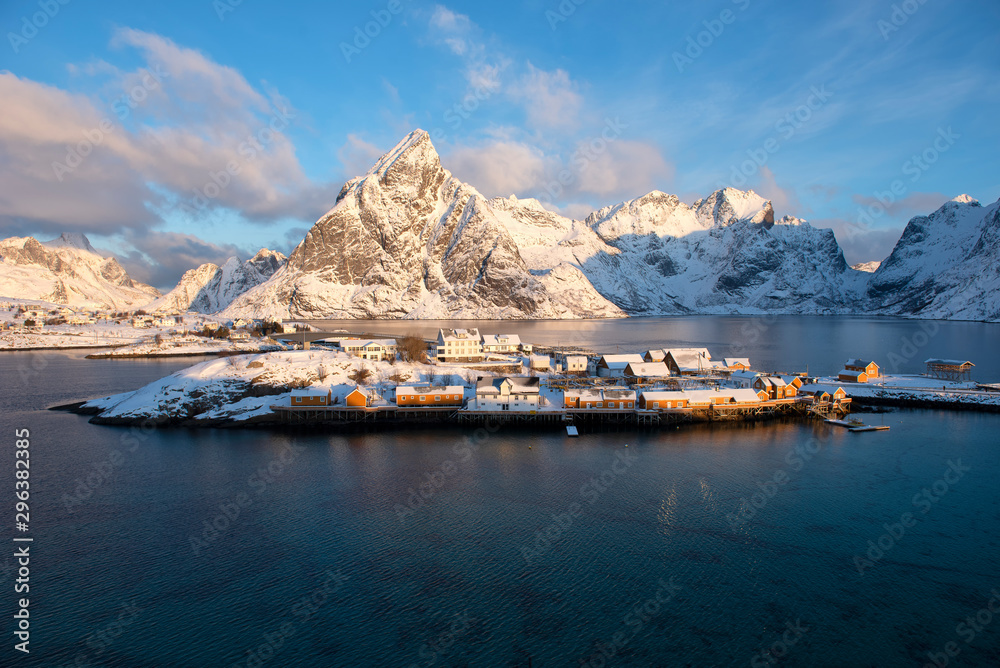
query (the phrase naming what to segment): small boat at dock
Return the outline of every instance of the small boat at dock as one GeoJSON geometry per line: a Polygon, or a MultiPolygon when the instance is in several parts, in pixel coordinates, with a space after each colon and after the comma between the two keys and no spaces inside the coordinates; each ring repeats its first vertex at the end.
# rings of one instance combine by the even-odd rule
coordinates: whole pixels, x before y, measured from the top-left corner
{"type": "Polygon", "coordinates": [[[865,426],[863,422],[857,418],[853,418],[848,420],[830,419],[823,420],[825,423],[849,428],[856,428],[865,426]]]}
{"type": "Polygon", "coordinates": [[[849,431],[854,432],[886,431],[890,429],[890,426],[880,425],[879,426],[873,425],[863,425],[849,428],[849,431]]]}
{"type": "Polygon", "coordinates": [[[571,425],[566,426],[567,437],[575,437],[579,436],[578,427],[571,425]]]}

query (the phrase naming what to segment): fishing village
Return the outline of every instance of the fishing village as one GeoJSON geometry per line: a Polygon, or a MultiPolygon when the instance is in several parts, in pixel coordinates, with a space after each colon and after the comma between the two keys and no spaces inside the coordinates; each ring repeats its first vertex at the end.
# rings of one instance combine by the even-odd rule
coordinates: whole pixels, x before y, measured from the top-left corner
{"type": "MultiPolygon", "coordinates": [[[[303,349],[327,348],[368,361],[393,361],[398,358],[419,358],[412,348],[424,344],[435,373],[426,381],[399,384],[358,382],[343,388],[315,386],[293,390],[286,401],[269,405],[284,424],[310,425],[366,423],[376,425],[433,423],[515,425],[564,428],[571,437],[583,430],[623,426],[652,427],[690,422],[749,421],[793,416],[820,419],[856,432],[889,429],[848,418],[857,388],[883,385],[886,380],[875,360],[849,359],[835,377],[811,377],[804,373],[782,373],[756,370],[747,357],[714,359],[707,348],[670,348],[602,355],[586,350],[541,348],[522,341],[517,334],[484,334],[471,329],[440,329],[436,340],[414,342],[388,338],[327,337],[302,341],[303,349]],[[466,382],[441,381],[457,377],[466,382]]],[[[968,383],[972,362],[953,360],[928,360],[926,376],[905,379],[926,388],[968,383]]]]}

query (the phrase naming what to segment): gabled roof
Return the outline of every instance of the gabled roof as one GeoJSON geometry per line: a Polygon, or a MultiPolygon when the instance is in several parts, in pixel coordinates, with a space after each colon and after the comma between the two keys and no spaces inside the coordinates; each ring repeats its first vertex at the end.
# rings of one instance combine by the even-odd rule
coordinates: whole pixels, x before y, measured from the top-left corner
{"type": "Polygon", "coordinates": [[[845,364],[845,366],[855,366],[864,368],[868,366],[874,362],[871,360],[854,359],[849,359],[845,364]]]}
{"type": "Polygon", "coordinates": [[[925,364],[932,365],[957,366],[976,366],[970,361],[968,361],[945,359],[932,358],[925,361],[925,364]]]}
{"type": "Polygon", "coordinates": [[[626,372],[637,377],[665,377],[670,375],[670,370],[664,362],[643,362],[639,363],[631,362],[626,367],[626,372]]]}
{"type": "Polygon", "coordinates": [[[603,355],[598,362],[603,361],[606,366],[610,369],[619,369],[623,370],[630,363],[635,363],[639,364],[644,363],[643,356],[636,354],[616,354],[612,355],[603,355]]]}
{"type": "Polygon", "coordinates": [[[665,349],[665,353],[671,357],[679,370],[699,370],[712,368],[711,357],[706,348],[677,348],[675,349],[665,349]]]}
{"type": "Polygon", "coordinates": [[[867,375],[865,372],[846,369],[842,369],[838,374],[838,377],[847,377],[856,379],[860,377],[861,373],[867,375]]]}
{"type": "Polygon", "coordinates": [[[481,338],[484,346],[490,345],[491,346],[501,345],[514,346],[519,346],[521,342],[518,334],[484,334],[481,338]]]}
{"type": "Polygon", "coordinates": [[[476,394],[500,394],[500,387],[505,382],[510,383],[510,391],[514,393],[539,393],[539,377],[527,377],[509,376],[507,377],[482,377],[477,381],[476,390],[476,394]]]}
{"type": "Polygon", "coordinates": [[[653,350],[648,350],[644,355],[650,357],[651,361],[656,362],[662,361],[665,357],[665,351],[662,349],[657,349],[653,350]]]}
{"type": "Polygon", "coordinates": [[[740,364],[747,367],[750,367],[750,363],[749,358],[743,357],[738,358],[724,358],[723,361],[727,367],[731,367],[737,364],[740,364]]]}
{"type": "Polygon", "coordinates": [[[465,329],[460,328],[458,329],[440,329],[438,338],[446,341],[449,340],[474,340],[478,343],[480,336],[478,329],[474,328],[465,329]]]}

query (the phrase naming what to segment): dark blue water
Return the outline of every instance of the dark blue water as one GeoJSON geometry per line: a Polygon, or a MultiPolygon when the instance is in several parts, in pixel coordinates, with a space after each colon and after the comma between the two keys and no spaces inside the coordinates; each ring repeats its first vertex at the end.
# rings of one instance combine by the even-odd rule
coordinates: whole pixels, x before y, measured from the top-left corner
{"type": "MultiPolygon", "coordinates": [[[[570,441],[556,434],[444,431],[350,435],[228,431],[134,430],[90,425],[80,416],[36,410],[41,406],[129,389],[191,363],[144,361],[96,362],[56,353],[44,357],[2,354],[5,487],[13,491],[13,429],[32,430],[31,655],[13,651],[14,571],[5,570],[1,607],[8,622],[0,665],[187,666],[528,666],[647,666],[772,665],[760,653],[773,646],[782,666],[920,666],[953,642],[960,653],[949,665],[983,666],[1000,664],[1000,619],[957,630],[962,620],[985,609],[1000,581],[999,415],[906,410],[866,419],[891,425],[889,433],[854,434],[813,423],[689,427],[660,432],[591,434],[570,441]],[[428,499],[415,502],[422,484],[428,499]]],[[[14,537],[12,508],[2,534],[14,537]]]]}

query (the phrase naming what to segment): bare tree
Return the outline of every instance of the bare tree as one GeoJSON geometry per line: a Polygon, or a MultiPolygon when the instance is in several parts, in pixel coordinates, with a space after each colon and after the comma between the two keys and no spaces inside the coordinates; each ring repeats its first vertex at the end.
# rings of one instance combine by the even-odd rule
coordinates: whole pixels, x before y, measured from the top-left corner
{"type": "Polygon", "coordinates": [[[421,363],[426,363],[427,359],[427,345],[424,340],[414,334],[411,334],[397,340],[397,345],[401,358],[406,361],[421,363]]]}
{"type": "Polygon", "coordinates": [[[365,384],[372,374],[371,369],[364,367],[360,367],[354,371],[348,376],[350,380],[359,385],[365,384]]]}

